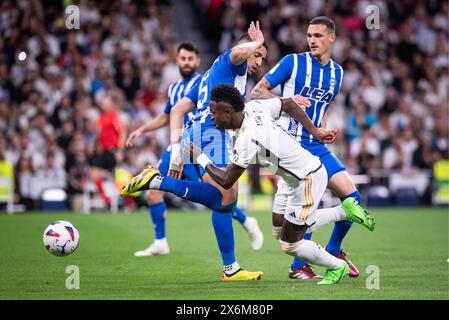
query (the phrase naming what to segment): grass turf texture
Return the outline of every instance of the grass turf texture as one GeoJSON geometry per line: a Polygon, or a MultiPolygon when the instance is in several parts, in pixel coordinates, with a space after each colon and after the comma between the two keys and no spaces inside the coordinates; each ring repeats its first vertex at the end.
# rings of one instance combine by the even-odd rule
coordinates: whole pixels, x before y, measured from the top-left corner
{"type": "MultiPolygon", "coordinates": [[[[292,258],[281,252],[278,244],[271,236],[271,214],[267,212],[250,212],[258,219],[265,236],[265,245],[259,253],[251,250],[248,236],[238,222],[234,221],[237,259],[243,268],[265,271],[264,278],[260,281],[224,283],[220,281],[221,261],[211,225],[210,214],[206,212],[170,211],[167,226],[171,255],[162,257],[135,258],[132,252],[145,248],[153,237],[148,214],[143,212],[128,215],[94,214],[88,216],[66,213],[40,213],[18,214],[11,216],[0,214],[0,299],[269,299],[448,299],[448,209],[425,209],[376,209],[372,211],[376,219],[376,231],[370,232],[358,225],[354,225],[344,243],[344,247],[362,274],[357,278],[346,278],[334,286],[317,286],[315,280],[291,280],[286,276],[292,258]],[[81,240],[77,251],[69,257],[54,257],[43,248],[42,234],[47,225],[54,220],[68,220],[78,228],[81,240]],[[68,276],[65,272],[68,265],[77,265],[80,270],[80,290],[66,290],[65,281],[68,276]],[[377,265],[380,271],[380,290],[367,289],[365,283],[370,275],[364,271],[370,265],[377,265]]],[[[330,234],[332,226],[328,226],[314,233],[313,240],[325,245],[330,234]]],[[[322,274],[325,269],[317,267],[317,271],[322,274]]]]}

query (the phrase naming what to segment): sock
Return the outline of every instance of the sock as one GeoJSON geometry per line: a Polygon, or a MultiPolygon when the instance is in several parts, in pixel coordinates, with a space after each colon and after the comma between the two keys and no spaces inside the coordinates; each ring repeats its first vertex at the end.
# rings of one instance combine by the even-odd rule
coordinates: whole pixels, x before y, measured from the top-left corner
{"type": "Polygon", "coordinates": [[[232,213],[221,213],[213,211],[212,214],[212,223],[220,252],[222,260],[223,266],[228,266],[236,262],[234,250],[234,237],[232,221],[232,213]]]}
{"type": "MultiPolygon", "coordinates": [[[[334,254],[341,252],[341,245],[344,238],[351,227],[353,222],[345,220],[346,221],[340,221],[335,223],[332,233],[326,248],[329,253],[334,254]]],[[[343,202],[346,198],[353,197],[360,203],[361,201],[361,197],[360,192],[356,191],[339,199],[343,202]]]]}
{"type": "MultiPolygon", "coordinates": [[[[318,265],[326,267],[330,269],[334,269],[339,268],[343,266],[343,261],[337,258],[329,253],[323,248],[318,244],[312,241],[302,239],[304,240],[299,241],[296,250],[286,252],[291,255],[294,255],[298,258],[303,259],[314,265],[318,265]]],[[[292,244],[280,240],[281,246],[292,246],[292,244]]]]}
{"type": "Polygon", "coordinates": [[[105,193],[102,179],[96,179],[94,182],[97,187],[98,191],[104,202],[107,207],[110,203],[111,202],[109,197],[105,193]]]}
{"type": "Polygon", "coordinates": [[[164,202],[162,200],[162,202],[155,204],[148,205],[149,210],[153,225],[155,233],[155,239],[162,239],[166,237],[165,226],[165,222],[166,222],[165,218],[166,206],[164,202]]]}
{"type": "MultiPolygon", "coordinates": [[[[295,257],[293,260],[292,266],[292,270],[295,270],[308,264],[307,263],[307,262],[301,260],[295,257]]],[[[303,240],[310,240],[312,236],[312,233],[310,232],[305,234],[303,240]]]]}
{"type": "Polygon", "coordinates": [[[237,220],[242,224],[244,224],[246,220],[246,216],[243,210],[238,207],[236,207],[232,215],[233,218],[237,220]]]}
{"type": "MultiPolygon", "coordinates": [[[[222,199],[222,195],[219,190],[209,183],[197,181],[189,181],[158,176],[150,182],[150,189],[156,189],[172,193],[184,199],[194,202],[202,204],[206,206],[214,211],[223,213],[230,212],[235,209],[235,203],[223,206],[221,203],[222,199]]],[[[230,214],[230,218],[232,219],[232,214],[230,214]]]]}
{"type": "Polygon", "coordinates": [[[225,265],[223,266],[223,270],[227,275],[231,275],[235,273],[240,270],[240,267],[238,263],[236,262],[233,263],[229,265],[225,265]]]}
{"type": "Polygon", "coordinates": [[[346,213],[342,207],[340,206],[336,206],[336,207],[317,210],[316,218],[315,223],[308,230],[309,232],[313,232],[325,225],[330,223],[335,222],[341,221],[346,219],[346,213]]]}

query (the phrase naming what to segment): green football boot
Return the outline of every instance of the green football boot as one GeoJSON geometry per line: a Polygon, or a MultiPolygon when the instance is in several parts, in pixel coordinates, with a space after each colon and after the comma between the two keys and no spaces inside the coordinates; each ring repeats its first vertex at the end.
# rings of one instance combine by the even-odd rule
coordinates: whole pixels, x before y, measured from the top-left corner
{"type": "Polygon", "coordinates": [[[349,266],[346,262],[342,262],[344,263],[342,267],[335,269],[327,269],[322,280],[316,284],[320,285],[330,285],[338,283],[341,279],[349,274],[349,266]]]}
{"type": "Polygon", "coordinates": [[[375,222],[373,217],[371,217],[367,210],[360,206],[358,202],[355,198],[351,197],[344,200],[341,205],[345,212],[346,212],[347,220],[355,222],[365,226],[368,230],[373,231],[375,227],[375,222]]]}

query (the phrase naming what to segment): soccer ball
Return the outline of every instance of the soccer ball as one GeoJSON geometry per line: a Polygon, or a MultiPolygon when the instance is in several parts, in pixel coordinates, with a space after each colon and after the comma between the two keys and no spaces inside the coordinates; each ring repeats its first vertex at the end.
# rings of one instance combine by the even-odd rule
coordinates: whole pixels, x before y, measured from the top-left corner
{"type": "Polygon", "coordinates": [[[79,233],[72,223],[65,221],[60,220],[52,223],[45,229],[43,236],[43,242],[46,249],[51,253],[57,256],[66,256],[72,254],[76,249],[78,245],[79,241],[79,233]]]}

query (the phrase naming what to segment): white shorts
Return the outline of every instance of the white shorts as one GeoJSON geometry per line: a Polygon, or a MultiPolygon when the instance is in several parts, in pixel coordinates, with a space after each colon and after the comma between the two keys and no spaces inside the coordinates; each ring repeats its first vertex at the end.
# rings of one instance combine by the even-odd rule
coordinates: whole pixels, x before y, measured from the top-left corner
{"type": "Polygon", "coordinates": [[[315,223],[316,212],[322,197],[327,187],[328,179],[326,170],[324,166],[317,170],[317,171],[308,175],[302,180],[299,181],[296,185],[293,183],[287,183],[284,179],[280,179],[278,183],[278,189],[274,199],[273,209],[272,213],[283,214],[285,219],[290,222],[297,225],[305,225],[310,226],[315,223]]]}

